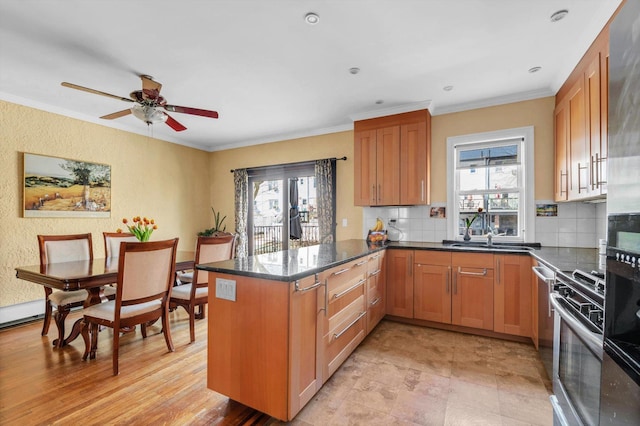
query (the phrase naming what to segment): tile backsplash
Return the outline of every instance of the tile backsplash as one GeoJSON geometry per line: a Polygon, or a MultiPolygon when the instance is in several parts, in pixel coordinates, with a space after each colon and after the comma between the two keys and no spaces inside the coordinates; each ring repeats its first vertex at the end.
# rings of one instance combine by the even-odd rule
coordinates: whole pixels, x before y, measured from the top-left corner
{"type": "MultiPolygon", "coordinates": [[[[558,204],[558,215],[553,217],[535,217],[536,236],[535,241],[545,246],[597,248],[599,239],[606,239],[606,203],[567,202],[558,204]]],[[[389,228],[388,222],[391,218],[396,220],[395,226],[401,231],[400,241],[437,242],[448,239],[446,218],[432,218],[429,214],[431,207],[445,207],[445,204],[435,204],[428,206],[394,207],[369,207],[363,208],[363,236],[367,235],[369,228],[373,226],[377,217],[382,218],[385,222],[385,227],[389,228]]],[[[536,204],[556,204],[549,201],[536,201],[536,204]]]]}

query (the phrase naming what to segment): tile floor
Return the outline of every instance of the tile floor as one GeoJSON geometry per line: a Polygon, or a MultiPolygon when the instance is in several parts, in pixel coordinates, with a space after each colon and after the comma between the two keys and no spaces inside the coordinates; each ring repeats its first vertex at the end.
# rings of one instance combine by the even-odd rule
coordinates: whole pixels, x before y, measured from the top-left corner
{"type": "Polygon", "coordinates": [[[316,425],[543,425],[552,425],[552,409],[548,399],[551,387],[541,362],[533,345],[383,321],[361,344],[290,424],[299,426],[316,425]]]}

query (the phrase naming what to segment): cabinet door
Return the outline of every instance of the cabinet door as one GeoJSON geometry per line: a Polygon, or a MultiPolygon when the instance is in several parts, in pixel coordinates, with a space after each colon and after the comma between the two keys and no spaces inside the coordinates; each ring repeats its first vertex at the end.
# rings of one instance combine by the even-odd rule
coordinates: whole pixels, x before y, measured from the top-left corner
{"type": "Polygon", "coordinates": [[[554,201],[566,201],[568,198],[568,181],[569,177],[568,168],[568,111],[566,102],[560,102],[556,108],[555,113],[555,146],[554,201]]]}
{"type": "Polygon", "coordinates": [[[414,318],[419,319],[450,324],[451,322],[451,266],[416,264],[414,268],[414,318]]]}
{"type": "Polygon", "coordinates": [[[400,184],[400,126],[392,126],[377,130],[376,139],[376,149],[377,153],[376,160],[377,186],[376,205],[398,205],[400,202],[400,196],[399,192],[400,184]]]}
{"type": "Polygon", "coordinates": [[[290,366],[289,376],[290,380],[290,388],[289,419],[293,418],[315,394],[322,387],[322,365],[320,361],[322,330],[322,309],[324,298],[324,287],[313,288],[316,276],[312,276],[302,279],[298,284],[298,290],[292,283],[291,306],[291,312],[289,316],[290,340],[289,352],[290,366]]]}
{"type": "Polygon", "coordinates": [[[401,176],[400,177],[400,205],[423,205],[429,203],[428,143],[427,128],[427,121],[418,123],[402,125],[400,135],[401,176]]]}
{"type": "Polygon", "coordinates": [[[598,52],[593,59],[588,65],[585,74],[587,127],[588,142],[590,157],[590,173],[589,190],[596,195],[600,193],[599,186],[597,183],[597,169],[598,165],[596,159],[601,157],[601,96],[600,55],[598,52]]]}
{"type": "Polygon", "coordinates": [[[595,174],[596,188],[600,190],[600,194],[607,194],[607,168],[608,146],[608,94],[609,72],[609,43],[605,43],[602,51],[600,57],[601,64],[600,69],[600,75],[601,81],[600,88],[601,92],[600,101],[601,114],[600,129],[601,131],[599,156],[595,157],[596,165],[595,174]]]}
{"type": "Polygon", "coordinates": [[[587,124],[587,119],[585,105],[585,82],[583,78],[579,78],[570,91],[568,96],[569,120],[569,156],[570,162],[569,185],[569,200],[579,199],[589,196],[589,151],[586,132],[587,124]]]}
{"type": "Polygon", "coordinates": [[[386,313],[390,315],[408,318],[413,318],[413,302],[414,298],[413,289],[413,250],[397,250],[388,250],[386,257],[386,265],[387,269],[386,278],[387,287],[386,298],[386,313]]]}
{"type": "Polygon", "coordinates": [[[531,337],[531,309],[532,304],[531,297],[531,261],[529,255],[495,255],[495,267],[496,275],[494,291],[494,331],[508,334],[531,337]]]}
{"type": "Polygon", "coordinates": [[[494,309],[493,296],[494,278],[493,269],[474,267],[467,267],[457,266],[454,273],[452,303],[452,324],[488,330],[493,330],[494,309]]]}
{"type": "Polygon", "coordinates": [[[355,133],[354,140],[354,204],[360,206],[377,205],[376,196],[377,186],[376,167],[377,169],[376,148],[376,130],[368,130],[355,133]]]}

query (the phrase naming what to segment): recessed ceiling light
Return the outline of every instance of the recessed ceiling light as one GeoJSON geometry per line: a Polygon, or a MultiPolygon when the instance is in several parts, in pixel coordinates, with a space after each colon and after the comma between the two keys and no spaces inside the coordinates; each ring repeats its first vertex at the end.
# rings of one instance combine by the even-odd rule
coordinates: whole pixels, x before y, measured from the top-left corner
{"type": "Polygon", "coordinates": [[[551,23],[552,22],[556,22],[561,20],[566,17],[569,12],[567,9],[562,9],[564,10],[559,10],[552,14],[550,18],[551,23]]]}
{"type": "Polygon", "coordinates": [[[357,67],[353,67],[349,69],[349,72],[354,75],[359,73],[360,71],[361,70],[357,67]]]}
{"type": "Polygon", "coordinates": [[[306,14],[304,19],[307,24],[312,25],[316,25],[318,22],[319,24],[319,15],[318,15],[315,13],[311,12],[306,14]]]}
{"type": "Polygon", "coordinates": [[[449,85],[444,87],[443,88],[444,91],[449,91],[453,90],[453,86],[449,85]]]}
{"type": "Polygon", "coordinates": [[[530,73],[535,73],[541,70],[542,67],[538,66],[535,66],[531,68],[527,71],[530,73]]]}
{"type": "Polygon", "coordinates": [[[380,100],[382,99],[375,101],[375,103],[379,105],[384,103],[384,100],[380,100]]]}

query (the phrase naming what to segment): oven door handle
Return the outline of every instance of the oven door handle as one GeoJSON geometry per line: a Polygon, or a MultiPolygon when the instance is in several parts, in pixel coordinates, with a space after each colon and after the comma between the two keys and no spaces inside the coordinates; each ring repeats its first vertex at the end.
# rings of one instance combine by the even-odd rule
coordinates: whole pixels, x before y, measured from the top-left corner
{"type": "Polygon", "coordinates": [[[553,286],[555,282],[555,272],[543,266],[536,266],[531,269],[537,277],[547,285],[547,289],[548,295],[547,299],[548,317],[551,318],[552,312],[550,300],[550,296],[553,291],[553,286]]]}
{"type": "Polygon", "coordinates": [[[602,335],[592,332],[579,321],[566,309],[562,305],[559,301],[563,297],[555,293],[550,295],[550,301],[555,311],[559,314],[563,321],[567,322],[569,326],[599,358],[602,361],[603,345],[602,335]]]}

